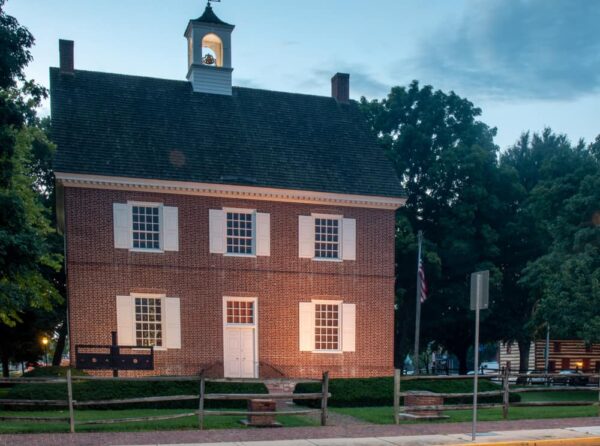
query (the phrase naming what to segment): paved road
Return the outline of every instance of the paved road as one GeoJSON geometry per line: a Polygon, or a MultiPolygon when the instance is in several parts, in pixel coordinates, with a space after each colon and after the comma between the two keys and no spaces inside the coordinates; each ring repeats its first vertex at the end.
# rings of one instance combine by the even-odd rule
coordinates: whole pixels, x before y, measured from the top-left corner
{"type": "MultiPolygon", "coordinates": [[[[56,434],[0,435],[0,445],[5,446],[21,445],[34,446],[87,446],[181,444],[256,441],[307,439],[356,438],[433,435],[442,434],[464,434],[470,432],[471,427],[470,423],[427,423],[429,424],[387,425],[360,425],[263,429],[237,429],[200,431],[196,430],[147,432],[104,433],[56,434]]],[[[595,417],[582,418],[483,422],[479,423],[479,432],[543,429],[554,429],[570,427],[596,426],[600,424],[600,419],[595,417]]]]}

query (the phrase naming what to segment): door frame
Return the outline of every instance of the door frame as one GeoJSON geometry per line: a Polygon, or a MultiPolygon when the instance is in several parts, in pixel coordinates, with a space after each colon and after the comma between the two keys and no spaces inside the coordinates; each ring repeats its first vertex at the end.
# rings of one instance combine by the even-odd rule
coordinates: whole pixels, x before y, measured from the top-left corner
{"type": "Polygon", "coordinates": [[[223,358],[224,374],[225,376],[225,366],[226,340],[225,331],[229,328],[244,329],[253,331],[254,355],[254,365],[253,363],[254,378],[259,378],[259,372],[258,325],[258,297],[247,297],[223,296],[222,311],[223,358]],[[234,301],[253,302],[253,324],[232,324],[227,322],[227,302],[234,301]]]}

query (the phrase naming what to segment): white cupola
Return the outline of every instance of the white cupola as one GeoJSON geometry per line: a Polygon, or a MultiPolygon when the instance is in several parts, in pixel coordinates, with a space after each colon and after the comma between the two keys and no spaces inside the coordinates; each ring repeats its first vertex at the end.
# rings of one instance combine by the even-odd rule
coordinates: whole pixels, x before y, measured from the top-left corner
{"type": "Polygon", "coordinates": [[[198,92],[227,95],[232,95],[232,75],[231,36],[234,26],[220,20],[214,12],[209,1],[204,12],[200,18],[190,21],[185,32],[185,36],[188,41],[188,69],[187,78],[191,83],[194,91],[198,92]]]}

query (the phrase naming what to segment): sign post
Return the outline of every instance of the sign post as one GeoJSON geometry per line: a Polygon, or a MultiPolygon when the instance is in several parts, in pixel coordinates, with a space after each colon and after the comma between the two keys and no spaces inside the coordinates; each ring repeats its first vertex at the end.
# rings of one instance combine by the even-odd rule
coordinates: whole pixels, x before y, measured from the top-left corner
{"type": "Polygon", "coordinates": [[[480,314],[480,309],[488,309],[489,297],[489,270],[473,273],[471,276],[471,285],[470,302],[471,310],[476,311],[475,326],[474,361],[474,379],[473,404],[472,439],[475,442],[477,433],[477,412],[478,390],[479,362],[479,336],[480,314]]]}

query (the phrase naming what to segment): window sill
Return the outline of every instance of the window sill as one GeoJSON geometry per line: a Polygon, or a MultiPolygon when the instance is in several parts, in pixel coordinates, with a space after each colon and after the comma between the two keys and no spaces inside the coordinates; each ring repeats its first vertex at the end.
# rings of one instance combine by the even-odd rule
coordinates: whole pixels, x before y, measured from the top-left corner
{"type": "Polygon", "coordinates": [[[345,353],[341,350],[313,350],[312,353],[319,354],[342,354],[345,353]]]}
{"type": "Polygon", "coordinates": [[[337,258],[317,258],[316,257],[312,258],[313,261],[322,262],[333,262],[342,263],[343,261],[343,259],[337,258]]]}
{"type": "Polygon", "coordinates": [[[256,258],[258,257],[254,254],[244,254],[228,253],[224,253],[223,256],[226,257],[233,257],[252,258],[256,258]]]}
{"type": "MultiPolygon", "coordinates": [[[[144,351],[148,351],[150,349],[147,347],[135,347],[130,350],[140,352],[144,351]]],[[[165,347],[155,347],[152,349],[156,352],[157,351],[167,351],[167,348],[165,347]]]]}
{"type": "Polygon", "coordinates": [[[151,253],[164,253],[165,251],[161,249],[146,249],[134,248],[130,248],[129,251],[132,252],[151,253]]]}

